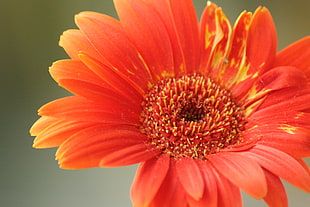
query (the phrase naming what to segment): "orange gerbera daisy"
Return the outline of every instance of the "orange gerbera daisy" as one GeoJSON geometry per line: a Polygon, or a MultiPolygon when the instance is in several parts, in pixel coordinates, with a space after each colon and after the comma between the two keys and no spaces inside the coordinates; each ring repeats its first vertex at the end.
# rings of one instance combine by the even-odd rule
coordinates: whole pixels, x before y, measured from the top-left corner
{"type": "Polygon", "coordinates": [[[34,142],[34,148],[59,147],[56,156],[61,168],[74,169],[97,167],[115,167],[140,163],[131,190],[132,204],[136,207],[194,207],[198,206],[229,207],[242,205],[240,189],[256,199],[264,199],[268,205],[275,207],[288,205],[287,197],[280,178],[305,191],[310,192],[310,177],[309,168],[302,159],[310,156],[310,83],[310,36],[300,40],[278,53],[275,27],[269,11],[261,6],[253,14],[243,11],[233,27],[221,9],[212,3],[208,3],[199,23],[191,0],[114,0],[120,21],[105,15],[93,12],[82,12],[75,17],[79,30],[68,30],[61,36],[60,44],[72,58],[55,62],[50,69],[51,76],[63,87],[75,95],[62,98],[44,105],[39,111],[40,118],[31,129],[31,134],[37,136],[34,142]]]}

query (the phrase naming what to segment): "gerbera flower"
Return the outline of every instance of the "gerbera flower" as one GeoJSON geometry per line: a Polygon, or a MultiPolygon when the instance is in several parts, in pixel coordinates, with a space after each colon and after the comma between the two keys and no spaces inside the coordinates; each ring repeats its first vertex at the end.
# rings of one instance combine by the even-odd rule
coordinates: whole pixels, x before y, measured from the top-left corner
{"type": "Polygon", "coordinates": [[[75,95],[47,103],[38,112],[42,116],[32,127],[31,134],[37,136],[34,142],[34,148],[59,147],[56,156],[61,168],[74,169],[97,167],[115,167],[140,163],[131,190],[132,206],[141,207],[157,206],[182,207],[210,206],[229,207],[242,205],[240,190],[257,199],[264,199],[269,206],[288,206],[287,197],[280,178],[305,191],[310,192],[310,177],[309,168],[302,159],[310,156],[310,103],[310,36],[300,40],[278,53],[275,27],[269,11],[261,6],[253,14],[243,11],[233,27],[221,9],[209,2],[203,13],[199,23],[191,0],[114,0],[120,21],[96,12],[82,12],[75,17],[79,30],[68,30],[61,36],[60,43],[72,59],[56,61],[50,68],[51,76],[63,87],[75,95]]]}

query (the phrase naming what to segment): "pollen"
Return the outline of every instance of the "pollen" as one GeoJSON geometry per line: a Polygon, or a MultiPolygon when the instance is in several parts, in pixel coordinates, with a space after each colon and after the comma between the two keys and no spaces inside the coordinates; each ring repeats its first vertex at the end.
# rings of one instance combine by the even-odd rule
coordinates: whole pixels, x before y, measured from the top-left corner
{"type": "Polygon", "coordinates": [[[187,157],[205,160],[208,155],[216,153],[222,149],[232,145],[242,143],[242,138],[241,133],[244,129],[245,120],[243,110],[233,98],[230,92],[213,81],[209,78],[206,78],[197,74],[187,75],[176,78],[168,78],[161,81],[150,88],[142,103],[142,112],[140,118],[141,126],[140,130],[148,137],[146,144],[151,148],[155,148],[159,149],[164,153],[176,158],[187,157]]]}

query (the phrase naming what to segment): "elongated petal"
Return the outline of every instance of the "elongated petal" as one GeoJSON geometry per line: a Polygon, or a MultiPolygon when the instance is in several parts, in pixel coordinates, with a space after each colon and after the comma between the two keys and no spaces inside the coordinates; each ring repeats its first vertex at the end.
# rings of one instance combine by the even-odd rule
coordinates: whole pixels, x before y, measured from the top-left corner
{"type": "Polygon", "coordinates": [[[245,108],[247,116],[251,114],[259,107],[261,103],[268,93],[281,89],[295,86],[300,87],[301,85],[306,83],[306,76],[299,70],[294,67],[288,66],[285,66],[276,68],[270,70],[259,77],[252,85],[248,92],[244,94],[242,98],[240,97],[243,103],[243,107],[245,108]]]}
{"type": "Polygon", "coordinates": [[[102,158],[99,164],[100,167],[117,167],[126,166],[139,163],[145,161],[158,155],[161,152],[158,150],[151,150],[144,144],[146,143],[141,143],[136,145],[123,147],[123,148],[116,151],[111,152],[102,158]]]}
{"type": "Polygon", "coordinates": [[[54,124],[60,120],[54,118],[48,117],[40,117],[32,126],[30,130],[30,134],[33,136],[36,136],[51,125],[54,124]]]}
{"type": "Polygon", "coordinates": [[[242,74],[244,67],[246,55],[246,50],[247,38],[251,20],[252,18],[252,13],[248,12],[243,12],[238,18],[233,29],[233,35],[231,43],[231,49],[228,56],[226,60],[224,60],[225,64],[223,65],[222,80],[223,84],[228,88],[230,88],[232,84],[234,84],[237,79],[238,76],[242,76],[242,74]]]}
{"type": "Polygon", "coordinates": [[[308,36],[304,38],[297,41],[279,52],[276,57],[275,64],[274,62],[275,67],[279,66],[283,66],[287,65],[296,67],[304,71],[308,78],[310,78],[310,36],[308,36]]]}
{"type": "Polygon", "coordinates": [[[258,115],[263,116],[264,114],[268,114],[272,113],[272,114],[276,111],[281,111],[284,109],[288,112],[298,111],[302,111],[307,109],[309,108],[310,92],[310,87],[305,87],[302,83],[300,88],[299,86],[286,88],[269,93],[268,96],[255,112],[257,117],[258,115]]]}
{"type": "Polygon", "coordinates": [[[213,171],[215,179],[217,183],[218,197],[218,206],[225,207],[238,207],[242,206],[242,203],[240,191],[238,187],[233,184],[225,177],[219,172],[218,171],[214,169],[214,171],[213,171]]]}
{"type": "MultiPolygon", "coordinates": [[[[51,124],[45,128],[40,131],[34,141],[33,147],[36,148],[48,148],[57,147],[60,145],[67,139],[74,134],[86,128],[97,125],[93,123],[83,122],[68,121],[58,120],[51,124]]],[[[49,119],[51,118],[46,118],[49,119]]]]}
{"type": "Polygon", "coordinates": [[[172,49],[170,44],[170,40],[168,34],[162,21],[156,10],[142,1],[137,2],[133,0],[114,0],[115,6],[120,19],[122,25],[128,34],[130,40],[134,43],[151,72],[154,73],[154,78],[158,79],[162,77],[162,73],[170,74],[174,75],[173,56],[172,49]]]}
{"type": "Polygon", "coordinates": [[[176,161],[176,171],[180,180],[180,181],[184,188],[187,193],[195,199],[198,200],[201,198],[204,192],[204,182],[201,173],[200,169],[197,164],[196,161],[191,158],[183,158],[181,159],[176,161]]]}
{"type": "MultiPolygon", "coordinates": [[[[131,148],[135,146],[144,145],[145,136],[141,134],[139,130],[134,127],[129,126],[125,125],[98,125],[100,126],[89,127],[82,130],[72,136],[63,143],[59,148],[56,154],[56,159],[58,160],[61,167],[67,169],[77,169],[95,167],[99,167],[102,159],[109,154],[112,153],[124,150],[124,149],[131,148]]],[[[127,158],[123,157],[125,159],[127,158]]]]}
{"type": "Polygon", "coordinates": [[[132,185],[131,192],[131,198],[134,206],[148,206],[149,204],[157,193],[164,180],[169,169],[170,157],[166,155],[162,155],[158,158],[156,157],[142,163],[139,167],[136,173],[135,178],[132,185]]]}
{"type": "Polygon", "coordinates": [[[216,177],[214,174],[214,168],[209,162],[205,161],[198,161],[197,163],[200,169],[202,176],[204,180],[204,193],[202,197],[198,200],[197,200],[190,196],[188,196],[188,201],[190,206],[201,207],[206,207],[204,206],[213,207],[218,207],[218,193],[217,186],[216,177]]]}
{"type": "MultiPolygon", "coordinates": [[[[124,88],[116,87],[116,83],[111,83],[99,76],[84,64],[80,61],[74,60],[62,60],[56,62],[51,66],[49,70],[53,78],[63,87],[75,94],[81,95],[87,98],[97,101],[103,101],[108,98],[112,98],[118,100],[122,100],[122,102],[130,102],[134,105],[139,104],[139,100],[141,99],[141,95],[137,94],[137,91],[129,86],[125,80],[118,80],[118,84],[122,84],[128,88],[124,88]]],[[[113,71],[111,71],[110,75],[107,73],[104,75],[111,76],[113,71]]]]}
{"type": "Polygon", "coordinates": [[[246,45],[246,55],[245,64],[240,67],[236,80],[233,86],[232,85],[234,96],[237,97],[241,97],[253,86],[253,81],[267,70],[273,63],[276,53],[277,46],[277,42],[275,26],[272,18],[267,8],[259,7],[255,12],[250,23],[249,28],[246,45]]]}
{"type": "Polygon", "coordinates": [[[133,125],[137,124],[139,118],[137,114],[129,109],[128,106],[122,106],[122,103],[107,99],[105,102],[99,103],[93,102],[83,98],[75,96],[58,99],[45,105],[39,109],[39,115],[52,117],[64,120],[77,121],[84,121],[104,123],[124,123],[128,124],[133,125]]]}
{"type": "Polygon", "coordinates": [[[83,53],[79,55],[79,57],[84,64],[88,66],[90,70],[91,70],[103,80],[103,82],[109,86],[109,88],[112,88],[125,97],[130,100],[135,104],[139,104],[144,94],[144,93],[143,89],[139,87],[134,89],[137,85],[131,85],[126,78],[122,77],[116,72],[112,69],[102,64],[91,57],[83,53]]]}
{"type": "Polygon", "coordinates": [[[209,2],[202,15],[201,19],[200,28],[201,54],[202,61],[200,67],[203,73],[211,73],[211,77],[221,82],[223,73],[219,70],[224,67],[221,67],[227,57],[228,52],[230,48],[230,44],[231,32],[232,28],[228,19],[223,12],[221,8],[218,7],[214,4],[209,2]]]}
{"type": "Polygon", "coordinates": [[[200,31],[201,63],[200,67],[201,72],[206,73],[208,69],[208,67],[210,63],[211,56],[213,49],[214,48],[221,37],[221,35],[216,32],[218,29],[217,27],[222,25],[216,24],[216,12],[218,9],[217,5],[213,3],[209,2],[207,6],[204,10],[201,17],[200,24],[200,31]]]}
{"type": "Polygon", "coordinates": [[[66,31],[62,34],[60,38],[59,45],[63,47],[68,55],[73,59],[74,59],[78,60],[80,58],[78,56],[80,52],[82,52],[86,53],[96,59],[100,60],[101,58],[100,54],[98,52],[82,33],[80,30],[71,29],[66,31]]]}
{"type": "Polygon", "coordinates": [[[272,173],[280,177],[295,186],[307,192],[310,192],[310,177],[309,172],[306,171],[302,165],[293,158],[287,154],[276,149],[266,146],[258,145],[247,152],[243,152],[244,156],[249,156],[255,158],[258,163],[264,168],[268,170],[272,173]]]}
{"type": "Polygon", "coordinates": [[[177,39],[181,47],[182,52],[184,59],[184,68],[187,73],[191,73],[196,71],[199,65],[200,56],[199,49],[199,42],[198,23],[196,14],[195,9],[191,0],[185,0],[181,1],[177,0],[169,0],[169,6],[168,6],[173,23],[174,29],[177,36],[177,39]]]}
{"type": "Polygon", "coordinates": [[[310,133],[309,129],[305,129],[300,127],[297,127],[286,124],[268,124],[266,125],[262,125],[254,127],[246,131],[243,135],[245,139],[254,139],[259,140],[259,143],[263,145],[268,146],[275,148],[299,158],[306,157],[310,156],[310,133]]]}
{"type": "Polygon", "coordinates": [[[212,47],[211,55],[209,64],[207,70],[207,74],[215,80],[221,84],[224,84],[223,80],[223,76],[225,72],[223,65],[224,63],[225,65],[231,48],[231,44],[232,28],[230,23],[228,19],[221,9],[222,8],[218,8],[215,12],[216,30],[216,36],[214,40],[214,44],[212,47]]]}
{"type": "Polygon", "coordinates": [[[265,202],[270,206],[275,207],[288,207],[288,200],[285,189],[281,181],[277,176],[266,170],[264,170],[267,182],[268,187],[268,191],[267,195],[264,198],[265,202]]]}
{"type": "Polygon", "coordinates": [[[278,67],[271,70],[270,70],[258,78],[256,82],[253,85],[252,90],[251,88],[248,95],[248,99],[254,99],[262,93],[268,92],[288,87],[298,86],[302,85],[306,83],[306,77],[303,72],[294,67],[288,66],[284,66],[282,67],[278,67]]]}
{"type": "Polygon", "coordinates": [[[173,52],[174,64],[174,68],[175,74],[191,73],[197,70],[200,62],[199,40],[198,27],[198,23],[197,18],[194,7],[191,0],[185,0],[181,1],[177,0],[148,0],[144,2],[149,6],[155,8],[157,12],[160,16],[167,31],[170,39],[171,45],[173,52]]]}
{"type": "Polygon", "coordinates": [[[253,160],[233,152],[232,153],[226,152],[222,152],[224,153],[219,153],[214,156],[210,156],[210,161],[215,168],[229,180],[234,184],[239,187],[247,193],[252,196],[258,199],[262,198],[266,195],[267,191],[266,179],[265,178],[264,173],[260,166],[253,160]]]}
{"type": "Polygon", "coordinates": [[[186,199],[186,195],[187,195],[177,175],[175,163],[176,161],[173,159],[171,159],[169,169],[165,178],[161,186],[153,200],[148,207],[159,207],[157,206],[166,207],[188,207],[188,204],[186,199]]]}
{"type": "Polygon", "coordinates": [[[53,65],[49,68],[49,72],[56,82],[59,82],[59,80],[64,79],[73,79],[88,82],[95,84],[99,86],[106,86],[106,84],[94,73],[84,64],[81,61],[77,60],[61,60],[53,63],[53,65]]]}
{"type": "Polygon", "coordinates": [[[102,63],[112,67],[124,77],[127,77],[131,84],[136,84],[144,89],[146,89],[149,82],[152,78],[147,67],[141,59],[139,53],[135,47],[128,38],[123,29],[120,23],[116,20],[108,16],[101,14],[93,12],[83,12],[76,16],[76,22],[82,32],[92,44],[96,49],[102,57],[99,59],[102,63]]]}
{"type": "Polygon", "coordinates": [[[246,56],[247,54],[247,63],[250,64],[249,69],[245,75],[253,78],[257,72],[260,74],[273,63],[276,54],[277,46],[277,39],[275,26],[272,17],[267,8],[263,7],[259,7],[255,12],[252,19],[249,30],[247,41],[246,56]]]}
{"type": "Polygon", "coordinates": [[[268,114],[260,113],[253,113],[250,118],[251,121],[253,125],[257,125],[254,123],[260,123],[260,125],[264,125],[269,124],[271,123],[276,124],[290,125],[296,127],[301,127],[305,128],[310,129],[310,114],[308,113],[296,111],[279,111],[276,113],[266,113],[268,114]]]}

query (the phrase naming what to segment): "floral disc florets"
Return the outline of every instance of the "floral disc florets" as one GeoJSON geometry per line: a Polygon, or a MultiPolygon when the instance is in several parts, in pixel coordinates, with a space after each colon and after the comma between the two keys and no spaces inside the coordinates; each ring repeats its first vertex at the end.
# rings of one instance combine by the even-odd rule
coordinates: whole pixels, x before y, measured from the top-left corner
{"type": "Polygon", "coordinates": [[[143,110],[141,114],[141,131],[148,136],[147,144],[152,148],[154,147],[169,155],[174,158],[187,157],[198,159],[206,159],[207,155],[215,153],[222,149],[234,144],[238,144],[243,141],[239,133],[242,131],[245,122],[242,108],[234,101],[229,91],[220,86],[210,79],[196,74],[192,75],[187,75],[177,78],[170,78],[162,80],[158,84],[153,86],[146,95],[142,105],[143,110]]]}

